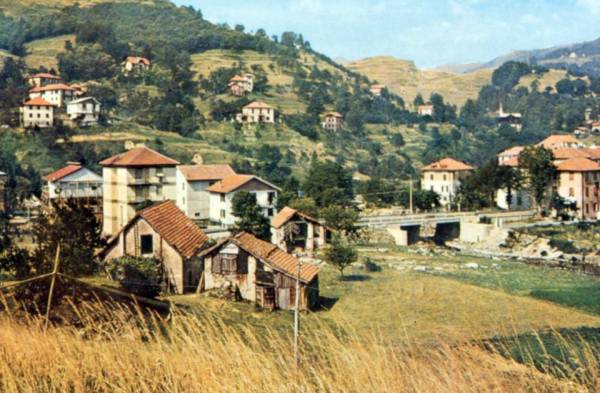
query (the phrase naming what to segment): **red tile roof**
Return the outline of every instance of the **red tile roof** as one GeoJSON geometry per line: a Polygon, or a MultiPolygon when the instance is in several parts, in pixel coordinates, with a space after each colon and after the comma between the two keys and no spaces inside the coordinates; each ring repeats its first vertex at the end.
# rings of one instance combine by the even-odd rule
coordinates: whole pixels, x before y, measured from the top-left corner
{"type": "Polygon", "coordinates": [[[524,147],[522,146],[515,146],[505,150],[498,154],[498,156],[503,156],[516,155],[518,156],[524,149],[524,147]]]}
{"type": "Polygon", "coordinates": [[[48,102],[48,101],[41,97],[37,97],[32,99],[28,100],[23,103],[24,106],[56,106],[56,104],[48,102]]]}
{"type": "Polygon", "coordinates": [[[46,176],[45,179],[48,181],[54,182],[59,180],[72,174],[77,172],[82,169],[82,165],[70,164],[46,176]]]}
{"type": "Polygon", "coordinates": [[[460,161],[450,158],[445,158],[441,160],[428,165],[423,168],[423,171],[469,171],[474,169],[473,167],[466,164],[460,161]]]}
{"type": "Polygon", "coordinates": [[[171,166],[175,166],[179,164],[179,162],[144,146],[140,146],[132,149],[126,152],[111,157],[100,162],[100,165],[107,167],[150,167],[171,166]]]}
{"type": "Polygon", "coordinates": [[[205,233],[195,224],[171,201],[163,201],[155,204],[138,212],[137,216],[142,218],[170,245],[184,258],[188,259],[194,256],[202,247],[208,239],[205,233]]]}
{"type": "Polygon", "coordinates": [[[547,148],[551,148],[556,145],[561,144],[579,144],[578,140],[572,135],[551,135],[536,145],[539,146],[543,146],[547,148]]]}
{"type": "Polygon", "coordinates": [[[58,90],[65,91],[75,91],[75,89],[68,85],[60,83],[56,84],[50,84],[45,86],[37,87],[34,88],[29,91],[31,93],[35,93],[49,91],[54,91],[58,90]]]}
{"type": "Polygon", "coordinates": [[[211,192],[224,194],[232,192],[238,189],[249,182],[255,180],[260,182],[276,190],[279,190],[279,188],[268,182],[256,176],[250,175],[234,174],[226,177],[222,179],[222,180],[207,188],[207,191],[211,192]]]}
{"type": "Polygon", "coordinates": [[[590,158],[590,153],[588,149],[568,148],[559,148],[553,150],[553,154],[556,160],[563,160],[573,158],[590,158]]]}
{"type": "Polygon", "coordinates": [[[254,109],[274,109],[273,107],[269,105],[264,102],[260,101],[256,101],[249,104],[247,105],[243,108],[254,109]]]}
{"type": "Polygon", "coordinates": [[[587,158],[571,158],[556,165],[557,171],[570,172],[577,172],[596,171],[600,171],[600,164],[587,158]]]}
{"type": "Polygon", "coordinates": [[[279,229],[296,215],[299,216],[307,221],[319,224],[319,221],[312,217],[296,210],[290,207],[286,206],[275,216],[273,217],[271,225],[275,228],[279,229]]]}
{"type": "Polygon", "coordinates": [[[343,115],[337,112],[329,112],[325,114],[325,117],[330,117],[343,118],[343,115]]]}
{"type": "MultiPolygon", "coordinates": [[[[205,252],[205,255],[219,249],[230,242],[236,245],[253,256],[261,260],[275,270],[294,278],[296,277],[298,260],[292,255],[282,250],[273,244],[262,240],[246,232],[242,232],[234,236],[219,243],[215,246],[205,252]]],[[[300,280],[305,283],[309,283],[320,273],[320,268],[312,264],[302,263],[300,273],[300,280]]]]}
{"type": "Polygon", "coordinates": [[[228,176],[235,174],[235,171],[228,165],[182,165],[178,167],[178,168],[183,174],[187,181],[200,181],[221,180],[228,176]]]}
{"type": "Polygon", "coordinates": [[[513,157],[511,158],[503,161],[498,164],[501,166],[519,167],[519,158],[517,157],[513,157]]]}
{"type": "Polygon", "coordinates": [[[35,78],[54,79],[57,80],[61,80],[61,77],[58,76],[53,74],[47,73],[40,73],[32,75],[28,78],[32,79],[35,78]]]}

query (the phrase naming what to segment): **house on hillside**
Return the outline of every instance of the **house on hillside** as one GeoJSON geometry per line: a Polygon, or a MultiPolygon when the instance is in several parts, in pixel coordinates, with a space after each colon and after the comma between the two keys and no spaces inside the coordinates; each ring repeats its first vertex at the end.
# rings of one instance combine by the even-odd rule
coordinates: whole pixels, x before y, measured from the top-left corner
{"type": "Polygon", "coordinates": [[[208,220],[210,217],[210,194],[207,190],[209,187],[229,176],[236,173],[229,165],[181,165],[177,167],[176,181],[177,183],[177,206],[190,218],[194,220],[208,220]]]}
{"type": "Polygon", "coordinates": [[[128,151],[106,159],[99,163],[103,168],[103,234],[113,236],[119,232],[122,227],[135,217],[137,211],[149,203],[168,200],[176,201],[176,168],[179,162],[144,146],[135,147],[128,151]]]}
{"type": "Polygon", "coordinates": [[[72,101],[67,104],[67,115],[71,121],[80,126],[88,126],[96,124],[99,122],[101,110],[101,103],[93,97],[83,97],[72,101]]]}
{"type": "Polygon", "coordinates": [[[375,84],[370,87],[370,91],[372,95],[376,97],[380,97],[382,93],[383,90],[386,89],[386,86],[382,84],[375,84]]]}
{"type": "Polygon", "coordinates": [[[112,260],[126,256],[155,258],[162,262],[163,272],[168,291],[179,294],[196,291],[202,273],[202,262],[198,254],[206,246],[208,239],[204,232],[191,221],[185,215],[172,201],[163,201],[141,210],[114,236],[109,240],[108,244],[101,254],[102,258],[108,262],[112,260]]]}
{"type": "Polygon", "coordinates": [[[261,208],[265,217],[272,218],[276,210],[277,200],[280,189],[274,185],[256,176],[248,175],[233,174],[214,184],[206,189],[209,193],[210,203],[209,201],[210,211],[209,217],[211,221],[226,226],[234,225],[237,219],[233,214],[232,209],[232,201],[235,194],[240,191],[248,191],[256,196],[257,203],[261,208]]]}
{"type": "Polygon", "coordinates": [[[335,132],[342,131],[344,123],[343,119],[343,115],[337,112],[329,112],[324,115],[324,121],[322,124],[322,128],[328,131],[335,132]]]}
{"type": "Polygon", "coordinates": [[[504,112],[502,104],[501,103],[498,113],[496,117],[497,124],[500,126],[504,124],[508,125],[514,128],[519,131],[521,130],[523,125],[522,122],[522,114],[518,113],[508,113],[504,112]]]}
{"type": "MultiPolygon", "coordinates": [[[[204,278],[200,284],[200,289],[204,291],[228,287],[234,288],[238,291],[241,298],[253,302],[259,307],[265,309],[281,309],[286,310],[295,309],[296,295],[296,280],[298,276],[298,266],[299,262],[293,255],[289,254],[272,244],[259,239],[248,233],[241,233],[219,242],[214,246],[201,253],[204,263],[204,278]]],[[[306,263],[301,263],[299,278],[300,283],[299,300],[299,310],[306,310],[314,309],[319,303],[319,276],[320,269],[316,266],[306,263]]]]}
{"type": "Polygon", "coordinates": [[[5,213],[7,209],[6,196],[6,187],[7,177],[6,173],[0,171],[0,214],[5,213]]]}
{"type": "Polygon", "coordinates": [[[554,150],[564,148],[579,148],[583,145],[572,135],[564,135],[554,134],[556,135],[551,135],[542,141],[535,146],[541,146],[547,149],[554,150]]]}
{"type": "Polygon", "coordinates": [[[55,124],[57,105],[48,101],[41,97],[37,97],[26,101],[21,105],[19,113],[20,113],[20,126],[26,128],[44,128],[53,127],[55,124]]]}
{"type": "Polygon", "coordinates": [[[35,87],[29,91],[29,95],[31,99],[40,98],[40,97],[49,102],[56,105],[58,107],[63,107],[69,102],[75,99],[76,90],[70,86],[60,83],[58,84],[51,84],[39,87],[35,87]]]}
{"type": "Polygon", "coordinates": [[[44,178],[46,185],[44,192],[45,199],[49,202],[57,202],[63,200],[78,200],[90,205],[98,206],[102,206],[102,192],[103,180],[101,176],[84,167],[80,163],[70,162],[66,166],[51,173],[44,178]]]}
{"type": "Polygon", "coordinates": [[[440,204],[443,206],[449,206],[455,203],[455,198],[462,180],[471,173],[475,168],[452,158],[445,158],[441,160],[428,165],[423,168],[421,182],[423,190],[430,190],[436,192],[440,197],[440,204]]]}
{"type": "Polygon", "coordinates": [[[242,73],[231,78],[228,85],[230,92],[233,96],[239,97],[243,97],[247,94],[252,93],[254,88],[254,75],[247,73],[242,73]]]}
{"type": "Polygon", "coordinates": [[[307,251],[311,252],[323,248],[327,243],[331,234],[331,230],[322,224],[316,219],[308,215],[286,206],[272,219],[271,224],[272,242],[280,248],[290,251],[299,250],[303,252],[307,251]]]}
{"type": "Polygon", "coordinates": [[[433,116],[434,114],[434,106],[430,104],[425,104],[427,105],[419,105],[417,108],[417,112],[419,116],[433,116]]]}
{"type": "Polygon", "coordinates": [[[144,57],[134,56],[129,56],[122,62],[122,70],[124,74],[137,73],[142,73],[146,71],[150,68],[151,64],[150,60],[144,57]]]}
{"type": "Polygon", "coordinates": [[[236,120],[240,123],[246,124],[269,123],[275,123],[275,109],[271,106],[261,101],[256,101],[252,103],[243,107],[242,112],[237,115],[236,120]]]}
{"type": "Polygon", "coordinates": [[[559,196],[575,204],[577,208],[576,217],[583,220],[596,220],[600,218],[599,204],[600,202],[600,164],[587,158],[572,158],[556,165],[558,176],[557,191],[559,196]]]}
{"type": "Polygon", "coordinates": [[[26,79],[31,87],[42,87],[51,84],[55,84],[60,83],[62,79],[58,76],[53,74],[47,73],[40,73],[31,75],[26,79]]]}

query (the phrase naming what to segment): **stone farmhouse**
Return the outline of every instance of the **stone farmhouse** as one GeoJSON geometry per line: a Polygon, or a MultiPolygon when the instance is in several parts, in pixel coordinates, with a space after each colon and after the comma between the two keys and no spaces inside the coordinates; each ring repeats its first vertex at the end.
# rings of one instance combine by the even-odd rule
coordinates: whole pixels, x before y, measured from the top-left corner
{"type": "Polygon", "coordinates": [[[176,183],[177,181],[177,206],[190,218],[194,220],[206,220],[210,219],[210,194],[207,190],[209,187],[229,176],[236,173],[229,165],[181,165],[177,167],[176,183]]]}
{"type": "Polygon", "coordinates": [[[142,146],[134,148],[128,151],[106,159],[100,162],[103,168],[103,235],[114,236],[130,221],[135,217],[139,207],[150,202],[159,202],[167,200],[176,201],[176,167],[180,163],[151,149],[142,146]]]}
{"type": "Polygon", "coordinates": [[[279,247],[285,250],[303,252],[311,252],[325,247],[330,237],[332,231],[314,218],[308,215],[286,206],[273,218],[271,224],[272,242],[279,247]]]}
{"type": "Polygon", "coordinates": [[[19,113],[20,113],[20,126],[26,128],[43,128],[54,127],[57,115],[57,105],[41,97],[36,97],[26,101],[21,105],[19,113]]]}
{"type": "Polygon", "coordinates": [[[236,120],[240,123],[247,124],[270,123],[275,123],[275,109],[271,106],[261,101],[256,101],[252,103],[243,107],[242,112],[237,115],[236,120]]]}
{"type": "MultiPolygon", "coordinates": [[[[296,295],[296,281],[299,261],[292,255],[287,253],[273,244],[263,241],[248,233],[242,233],[220,241],[214,246],[201,253],[204,263],[204,269],[203,278],[200,283],[200,290],[204,291],[222,288],[235,288],[241,298],[253,302],[259,307],[265,309],[281,309],[286,310],[295,309],[296,295]]],[[[299,310],[305,310],[313,309],[319,302],[319,267],[310,264],[302,263],[300,269],[299,279],[300,283],[299,300],[299,310]]]]}
{"type": "Polygon", "coordinates": [[[472,172],[474,168],[460,161],[450,158],[445,158],[426,166],[422,170],[422,180],[421,178],[422,189],[436,192],[440,197],[440,204],[443,206],[449,206],[455,203],[455,198],[462,180],[472,172]]]}
{"type": "Polygon", "coordinates": [[[180,211],[173,201],[163,201],[141,210],[114,236],[109,241],[101,255],[106,262],[126,256],[155,258],[161,262],[166,285],[168,291],[179,294],[196,291],[202,271],[202,262],[198,254],[206,246],[208,239],[204,232],[199,228],[180,211]]]}
{"type": "Polygon", "coordinates": [[[232,200],[235,194],[240,191],[247,191],[255,195],[258,204],[262,209],[265,216],[269,218],[274,216],[276,209],[277,199],[280,189],[276,186],[256,176],[248,175],[233,174],[205,189],[209,192],[210,220],[225,226],[230,226],[235,224],[237,218],[233,215],[232,208],[232,200]]]}

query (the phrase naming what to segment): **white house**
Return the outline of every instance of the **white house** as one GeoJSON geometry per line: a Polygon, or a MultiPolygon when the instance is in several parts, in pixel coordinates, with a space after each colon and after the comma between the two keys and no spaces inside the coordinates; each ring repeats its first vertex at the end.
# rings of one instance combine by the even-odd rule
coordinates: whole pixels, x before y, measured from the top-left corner
{"type": "Polygon", "coordinates": [[[45,195],[49,201],[61,199],[76,199],[81,198],[100,199],[102,195],[103,177],[84,167],[77,163],[68,163],[68,165],[46,176],[45,179],[47,183],[47,195],[45,195]]]}
{"type": "Polygon", "coordinates": [[[41,128],[45,128],[54,126],[56,114],[56,104],[48,101],[41,97],[37,97],[24,102],[20,108],[20,123],[23,128],[31,128],[36,127],[41,128]]]}
{"type": "Polygon", "coordinates": [[[275,111],[273,107],[261,101],[256,101],[242,108],[242,113],[238,114],[236,118],[238,122],[246,124],[253,123],[275,123],[275,111]]]}
{"type": "Polygon", "coordinates": [[[67,114],[71,120],[77,123],[81,126],[87,126],[97,124],[99,120],[101,109],[101,103],[93,97],[85,97],[71,101],[67,105],[67,114]]]}
{"type": "Polygon", "coordinates": [[[176,181],[177,185],[177,205],[189,218],[197,220],[206,220],[210,218],[210,194],[206,189],[236,172],[228,165],[181,165],[177,167],[176,181]]]}
{"type": "Polygon", "coordinates": [[[31,99],[40,97],[51,103],[52,103],[59,107],[63,107],[65,105],[69,102],[75,99],[76,89],[75,89],[68,85],[59,83],[60,84],[51,84],[39,87],[35,87],[29,91],[29,95],[31,99]]]}
{"type": "Polygon", "coordinates": [[[455,197],[462,181],[474,168],[460,161],[450,158],[445,158],[423,168],[422,173],[422,189],[436,192],[440,197],[440,205],[447,206],[455,203],[455,197]]]}
{"type": "Polygon", "coordinates": [[[226,177],[222,180],[207,188],[207,190],[210,194],[210,220],[227,226],[235,224],[236,218],[232,212],[232,200],[235,194],[239,191],[246,191],[255,194],[258,204],[262,209],[265,216],[270,218],[274,216],[276,211],[277,197],[280,189],[274,185],[256,176],[234,174],[226,177]]]}

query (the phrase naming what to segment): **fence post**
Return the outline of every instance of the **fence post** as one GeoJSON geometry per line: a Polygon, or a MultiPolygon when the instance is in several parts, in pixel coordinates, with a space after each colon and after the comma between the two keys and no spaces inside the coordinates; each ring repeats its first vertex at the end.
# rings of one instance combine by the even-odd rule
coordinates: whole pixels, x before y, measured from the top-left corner
{"type": "Polygon", "coordinates": [[[54,269],[53,269],[51,282],[49,292],[46,311],[45,330],[47,330],[49,324],[49,320],[51,308],[52,299],[59,265],[60,247],[60,243],[57,247],[57,249],[54,264],[54,269]]]}

